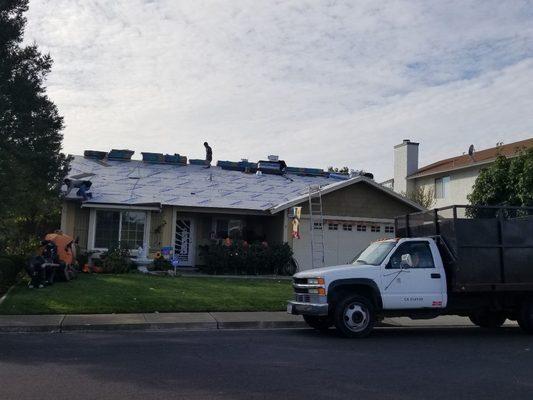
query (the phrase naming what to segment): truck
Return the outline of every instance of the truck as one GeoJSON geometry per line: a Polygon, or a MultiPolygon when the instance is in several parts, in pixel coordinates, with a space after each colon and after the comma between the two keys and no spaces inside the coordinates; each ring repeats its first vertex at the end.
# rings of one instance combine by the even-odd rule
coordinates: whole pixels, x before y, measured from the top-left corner
{"type": "Polygon", "coordinates": [[[395,218],[396,237],[373,242],[349,264],[312,269],[296,273],[293,277],[294,298],[287,305],[287,313],[302,316],[309,326],[323,332],[333,326],[344,337],[360,338],[369,336],[377,322],[387,317],[409,317],[413,319],[429,319],[444,315],[467,316],[477,326],[488,329],[499,328],[507,319],[517,321],[524,333],[533,334],[533,207],[502,207],[455,205],[406,215],[395,218]]]}

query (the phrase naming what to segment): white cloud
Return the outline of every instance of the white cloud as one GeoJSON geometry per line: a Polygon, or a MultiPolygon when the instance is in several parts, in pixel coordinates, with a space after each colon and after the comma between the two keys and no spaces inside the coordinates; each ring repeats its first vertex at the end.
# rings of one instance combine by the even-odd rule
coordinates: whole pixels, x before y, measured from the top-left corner
{"type": "Polygon", "coordinates": [[[480,148],[533,136],[533,1],[458,1],[436,2],[414,1],[381,2],[371,1],[270,1],[80,0],[32,0],[29,8],[27,37],[51,53],[56,63],[48,83],[50,95],[66,118],[65,151],[78,154],[87,148],[103,149],[128,147],[138,151],[176,152],[193,157],[202,157],[204,138],[214,144],[215,159],[261,158],[270,153],[280,154],[290,165],[307,166],[347,165],[374,171],[379,179],[392,175],[392,146],[405,138],[421,141],[421,163],[461,153],[471,142],[480,148]]]}

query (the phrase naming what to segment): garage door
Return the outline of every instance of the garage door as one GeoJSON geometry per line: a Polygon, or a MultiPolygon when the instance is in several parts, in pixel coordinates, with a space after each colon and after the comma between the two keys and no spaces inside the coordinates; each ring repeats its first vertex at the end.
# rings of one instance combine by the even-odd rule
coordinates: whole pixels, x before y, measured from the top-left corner
{"type": "MultiPolygon", "coordinates": [[[[326,266],[339,265],[348,263],[361,251],[374,241],[388,237],[394,237],[394,233],[392,224],[346,221],[337,220],[333,221],[325,221],[323,228],[324,232],[325,254],[325,262],[326,266]]],[[[309,220],[303,219],[300,226],[300,233],[301,239],[293,239],[293,248],[294,256],[298,263],[300,270],[310,269],[312,267],[311,258],[311,245],[309,225],[309,220]]]]}

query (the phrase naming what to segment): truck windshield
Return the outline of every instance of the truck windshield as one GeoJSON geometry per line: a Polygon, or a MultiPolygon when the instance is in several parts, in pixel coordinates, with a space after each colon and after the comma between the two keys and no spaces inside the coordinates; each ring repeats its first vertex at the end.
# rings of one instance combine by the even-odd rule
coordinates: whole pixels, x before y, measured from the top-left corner
{"type": "Polygon", "coordinates": [[[374,242],[359,255],[353,262],[354,264],[380,265],[386,257],[396,245],[396,242],[384,241],[386,242],[374,242]]]}

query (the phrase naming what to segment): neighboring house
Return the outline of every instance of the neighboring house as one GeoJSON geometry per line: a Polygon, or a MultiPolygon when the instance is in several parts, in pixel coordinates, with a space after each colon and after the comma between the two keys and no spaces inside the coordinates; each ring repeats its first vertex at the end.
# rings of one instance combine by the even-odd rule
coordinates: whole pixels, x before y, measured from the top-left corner
{"type": "MultiPolygon", "coordinates": [[[[261,174],[252,173],[258,165],[244,161],[236,163],[224,161],[207,170],[198,159],[171,165],[160,161],[147,161],[111,158],[109,154],[101,159],[73,156],[69,178],[91,180],[92,199],[82,202],[73,191],[64,201],[62,215],[62,228],[64,232],[79,238],[80,247],[89,251],[103,251],[120,241],[134,251],[140,246],[149,250],[150,256],[164,247],[171,247],[183,265],[191,266],[202,265],[198,249],[200,245],[228,237],[239,237],[249,241],[265,240],[269,243],[288,243],[292,248],[301,269],[310,268],[310,232],[306,193],[311,185],[320,185],[322,189],[326,264],[346,263],[373,240],[394,236],[394,216],[421,210],[417,204],[363,176],[345,177],[315,169],[288,168],[285,175],[270,174],[267,169],[261,174]],[[291,207],[302,205],[301,239],[292,239],[292,227],[288,212],[291,207]]],[[[165,160],[160,154],[156,160],[165,160]]]]}
{"type": "Polygon", "coordinates": [[[509,157],[516,157],[521,150],[533,147],[533,138],[478,151],[473,151],[472,155],[464,154],[438,161],[429,165],[419,168],[418,163],[418,150],[419,144],[406,140],[394,147],[394,178],[382,183],[385,187],[390,188],[399,193],[406,193],[421,188],[432,191],[435,199],[434,207],[438,208],[456,204],[468,204],[467,196],[471,193],[475,181],[481,170],[493,163],[499,154],[509,157]]]}

